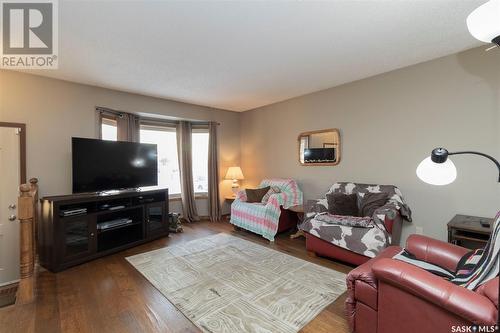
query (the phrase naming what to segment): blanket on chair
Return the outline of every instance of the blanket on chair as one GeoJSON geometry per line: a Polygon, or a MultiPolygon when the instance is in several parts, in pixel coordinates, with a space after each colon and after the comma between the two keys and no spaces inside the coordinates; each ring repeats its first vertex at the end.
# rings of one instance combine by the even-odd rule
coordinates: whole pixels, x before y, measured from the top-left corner
{"type": "Polygon", "coordinates": [[[246,203],[246,197],[245,190],[238,192],[236,199],[231,206],[231,216],[230,223],[239,227],[261,235],[268,240],[273,241],[278,229],[279,220],[281,212],[281,206],[284,209],[303,204],[303,194],[295,180],[291,179],[264,179],[258,187],[261,188],[269,186],[279,188],[280,192],[271,194],[268,199],[267,203],[246,203]]]}
{"type": "Polygon", "coordinates": [[[458,264],[455,272],[451,272],[439,266],[427,262],[423,260],[416,259],[412,254],[405,250],[402,251],[392,258],[406,262],[421,268],[431,273],[442,277],[457,285],[464,287],[471,290],[474,290],[481,285],[498,276],[500,267],[499,257],[500,253],[500,212],[498,212],[495,218],[491,236],[484,248],[471,251],[464,255],[458,264]]]}
{"type": "Polygon", "coordinates": [[[335,224],[326,222],[322,216],[326,212],[328,212],[328,203],[326,198],[315,200],[309,200],[305,208],[304,221],[300,224],[299,229],[337,246],[368,257],[373,258],[384,249],[391,244],[391,236],[387,231],[385,224],[386,218],[394,218],[398,213],[406,220],[411,222],[411,211],[404,200],[403,196],[400,191],[396,186],[388,185],[381,185],[361,184],[345,182],[338,182],[333,184],[327,193],[341,193],[350,194],[355,193],[362,197],[366,193],[387,193],[388,197],[387,203],[383,206],[377,209],[371,218],[371,223],[365,227],[356,227],[347,223],[344,224],[340,223],[335,224]]]}

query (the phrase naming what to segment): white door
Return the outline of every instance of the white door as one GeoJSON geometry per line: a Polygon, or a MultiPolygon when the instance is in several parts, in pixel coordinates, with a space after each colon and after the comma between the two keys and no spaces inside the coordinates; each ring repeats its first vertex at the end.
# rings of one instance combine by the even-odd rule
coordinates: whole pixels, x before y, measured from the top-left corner
{"type": "Polygon", "coordinates": [[[20,176],[20,146],[19,129],[7,127],[0,127],[0,286],[12,283],[19,280],[19,268],[20,254],[19,241],[20,237],[19,222],[17,218],[17,199],[19,194],[20,176]]]}

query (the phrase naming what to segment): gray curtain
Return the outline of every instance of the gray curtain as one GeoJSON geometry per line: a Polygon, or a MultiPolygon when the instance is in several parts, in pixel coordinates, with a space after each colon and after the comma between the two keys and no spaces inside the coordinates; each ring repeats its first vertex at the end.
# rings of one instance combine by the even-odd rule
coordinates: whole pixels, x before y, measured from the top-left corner
{"type": "Polygon", "coordinates": [[[208,160],[208,204],[209,216],[211,221],[221,221],[221,212],[219,192],[219,176],[218,153],[217,130],[218,124],[215,122],[209,122],[209,137],[208,160]]]}
{"type": "Polygon", "coordinates": [[[139,136],[140,130],[140,120],[139,116],[132,114],[124,112],[120,112],[102,108],[96,108],[97,114],[99,133],[99,138],[102,138],[102,133],[101,128],[102,118],[107,118],[116,120],[117,126],[117,139],[120,141],[139,142],[140,140],[139,136]]]}
{"type": "Polygon", "coordinates": [[[139,132],[140,128],[139,117],[135,115],[127,113],[121,113],[121,117],[117,118],[118,130],[118,140],[120,141],[139,142],[139,132]]]}
{"type": "Polygon", "coordinates": [[[199,221],[199,219],[196,207],[194,189],[192,167],[192,126],[190,122],[184,121],[180,121],[177,127],[177,139],[181,186],[182,213],[182,217],[189,222],[199,221]]]}
{"type": "Polygon", "coordinates": [[[133,142],[140,142],[140,120],[139,116],[131,114],[129,114],[128,117],[128,129],[127,133],[128,141],[133,142]]]}

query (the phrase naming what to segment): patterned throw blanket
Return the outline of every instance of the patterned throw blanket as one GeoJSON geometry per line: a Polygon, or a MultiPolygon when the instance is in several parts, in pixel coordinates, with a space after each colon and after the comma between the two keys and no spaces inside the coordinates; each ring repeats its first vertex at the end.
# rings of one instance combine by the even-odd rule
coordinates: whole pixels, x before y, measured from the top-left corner
{"type": "Polygon", "coordinates": [[[484,249],[477,249],[466,254],[459,262],[455,272],[451,272],[439,266],[417,259],[405,249],[392,258],[400,260],[419,267],[434,274],[442,277],[457,285],[473,290],[490,280],[498,276],[500,267],[499,259],[500,253],[500,211],[496,216],[491,236],[484,249]]]}
{"type": "Polygon", "coordinates": [[[268,186],[279,189],[279,193],[274,193],[269,195],[266,203],[247,203],[246,195],[244,190],[238,192],[236,199],[231,206],[231,218],[230,223],[242,228],[261,235],[268,240],[273,241],[278,229],[278,225],[281,212],[281,206],[284,209],[303,204],[303,194],[295,180],[291,179],[264,179],[258,187],[261,188],[268,186]]]}
{"type": "Polygon", "coordinates": [[[348,223],[330,223],[324,220],[323,215],[328,212],[328,203],[326,198],[308,201],[305,210],[304,220],[298,228],[310,234],[335,245],[365,256],[372,258],[384,249],[391,244],[391,236],[387,231],[385,225],[386,219],[394,219],[399,213],[406,221],[411,221],[411,211],[405,202],[401,193],[397,187],[390,185],[380,185],[362,184],[343,182],[337,182],[332,185],[328,193],[340,193],[351,194],[356,193],[359,197],[363,197],[367,193],[386,193],[388,198],[385,205],[377,209],[371,217],[369,227],[354,227],[348,223]]]}
{"type": "Polygon", "coordinates": [[[331,214],[324,212],[326,213],[321,213],[316,215],[316,220],[329,224],[336,225],[340,225],[349,227],[366,228],[373,228],[374,226],[372,219],[369,217],[355,217],[351,216],[335,215],[331,214]]]}

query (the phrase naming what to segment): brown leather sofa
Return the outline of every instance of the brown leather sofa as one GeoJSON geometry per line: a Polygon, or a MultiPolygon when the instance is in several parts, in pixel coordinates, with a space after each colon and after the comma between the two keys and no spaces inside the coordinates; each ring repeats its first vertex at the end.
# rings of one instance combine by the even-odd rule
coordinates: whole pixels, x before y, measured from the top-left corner
{"type": "MultiPolygon", "coordinates": [[[[346,310],[351,332],[362,333],[376,332],[381,333],[403,332],[407,333],[436,332],[452,332],[452,326],[483,325],[491,326],[497,324],[499,281],[498,277],[484,284],[474,291],[458,286],[415,266],[390,258],[400,251],[401,247],[391,246],[386,249],[375,258],[356,268],[349,273],[347,278],[348,294],[346,301],[346,310]]],[[[458,261],[468,250],[464,248],[419,235],[413,235],[408,238],[406,248],[418,258],[454,271],[458,261]]]]}

